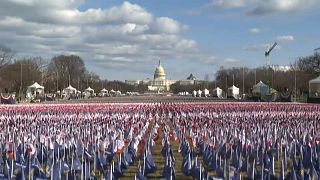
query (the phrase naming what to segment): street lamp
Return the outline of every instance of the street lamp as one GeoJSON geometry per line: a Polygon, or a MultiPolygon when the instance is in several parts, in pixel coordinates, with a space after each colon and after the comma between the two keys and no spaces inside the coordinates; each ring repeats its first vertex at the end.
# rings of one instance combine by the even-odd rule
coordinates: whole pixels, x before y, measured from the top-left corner
{"type": "Polygon", "coordinates": [[[20,88],[19,92],[20,100],[22,100],[22,90],[23,88],[22,89],[23,85],[23,65],[29,65],[27,64],[23,64],[21,61],[20,63],[20,88]]]}
{"type": "Polygon", "coordinates": [[[228,96],[228,75],[226,75],[226,99],[228,96]]]}
{"type": "Polygon", "coordinates": [[[56,88],[57,88],[56,92],[58,93],[59,89],[58,82],[58,72],[56,72],[56,88]]]}
{"type": "Polygon", "coordinates": [[[19,92],[20,102],[22,99],[22,63],[20,63],[20,87],[19,92]]]}
{"type": "Polygon", "coordinates": [[[244,67],[242,67],[242,71],[243,69],[242,74],[242,96],[244,96],[244,81],[245,83],[244,76],[245,73],[244,72],[244,67]]]}
{"type": "Polygon", "coordinates": [[[298,79],[296,77],[297,65],[295,61],[294,72],[294,87],[295,91],[294,89],[295,95],[294,103],[295,102],[297,101],[297,83],[296,79],[298,79]]]}

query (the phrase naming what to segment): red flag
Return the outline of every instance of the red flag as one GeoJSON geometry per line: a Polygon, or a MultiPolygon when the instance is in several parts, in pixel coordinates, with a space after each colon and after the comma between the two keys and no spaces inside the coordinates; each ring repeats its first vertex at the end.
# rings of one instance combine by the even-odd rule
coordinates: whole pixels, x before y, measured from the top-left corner
{"type": "Polygon", "coordinates": [[[8,151],[8,158],[11,160],[15,159],[14,158],[14,152],[12,151],[8,151]]]}
{"type": "Polygon", "coordinates": [[[28,152],[29,156],[33,156],[36,152],[36,149],[35,148],[31,143],[28,149],[28,152]]]}
{"type": "Polygon", "coordinates": [[[169,138],[170,140],[174,140],[174,136],[172,132],[169,133],[169,138]]]}

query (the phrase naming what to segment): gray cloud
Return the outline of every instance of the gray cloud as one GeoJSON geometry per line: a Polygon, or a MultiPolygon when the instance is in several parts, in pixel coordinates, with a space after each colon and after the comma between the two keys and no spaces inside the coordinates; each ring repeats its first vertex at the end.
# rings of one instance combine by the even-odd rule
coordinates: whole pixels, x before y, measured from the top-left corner
{"type": "Polygon", "coordinates": [[[0,10],[0,15],[5,16],[20,17],[27,21],[31,22],[35,22],[47,24],[87,24],[104,24],[108,23],[113,24],[130,23],[143,24],[148,23],[152,21],[152,14],[148,12],[144,9],[138,5],[125,2],[122,5],[113,7],[108,9],[90,9],[83,11],[78,10],[78,6],[83,3],[83,0],[62,0],[48,1],[38,0],[14,1],[4,0],[1,4],[0,10]]]}
{"type": "MultiPolygon", "coordinates": [[[[209,55],[202,53],[195,40],[185,38],[180,34],[189,27],[169,17],[156,17],[139,5],[125,2],[117,6],[104,9],[91,9],[80,11],[78,6],[85,4],[84,0],[57,0],[53,1],[31,0],[19,1],[21,0],[5,0],[0,7],[0,43],[17,51],[20,55],[33,56],[42,56],[47,59],[60,54],[76,54],[81,56],[90,67],[120,69],[133,69],[146,68],[159,59],[192,60],[203,62],[209,55]]],[[[106,76],[110,74],[104,74],[101,76],[106,76]]]]}
{"type": "Polygon", "coordinates": [[[267,0],[265,1],[259,1],[259,3],[252,4],[254,5],[254,8],[248,10],[247,13],[247,14],[252,15],[264,15],[268,14],[286,12],[304,10],[310,8],[311,8],[315,5],[320,3],[318,0],[267,0]]]}
{"type": "Polygon", "coordinates": [[[246,6],[247,2],[247,0],[211,0],[209,4],[208,5],[208,6],[213,8],[216,9],[226,9],[237,8],[241,8],[245,6],[246,6]]]}
{"type": "Polygon", "coordinates": [[[189,12],[197,12],[197,14],[200,14],[200,12],[214,10],[220,10],[239,9],[246,14],[252,16],[261,16],[270,14],[290,12],[293,11],[300,11],[308,9],[314,7],[318,4],[320,4],[320,1],[316,0],[212,0],[204,6],[199,8],[195,10],[195,9],[189,12]]]}

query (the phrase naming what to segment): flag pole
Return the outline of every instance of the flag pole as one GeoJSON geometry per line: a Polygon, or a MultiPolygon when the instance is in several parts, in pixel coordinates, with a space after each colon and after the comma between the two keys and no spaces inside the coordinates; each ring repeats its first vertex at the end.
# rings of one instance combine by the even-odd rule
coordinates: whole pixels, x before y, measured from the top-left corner
{"type": "Polygon", "coordinates": [[[16,154],[15,156],[15,141],[14,130],[13,132],[13,156],[14,156],[11,160],[11,179],[13,176],[13,165],[15,158],[16,154]]]}
{"type": "Polygon", "coordinates": [[[121,156],[121,152],[120,151],[119,160],[120,162],[119,165],[121,169],[121,160],[122,160],[121,156]]]}
{"type": "Polygon", "coordinates": [[[84,160],[84,144],[83,147],[82,155],[81,168],[81,180],[85,179],[83,177],[84,172],[83,174],[83,165],[82,164],[84,160]]]}
{"type": "Polygon", "coordinates": [[[14,161],[12,157],[11,162],[11,173],[10,177],[13,178],[13,165],[14,161]]]}
{"type": "MultiPolygon", "coordinates": [[[[94,164],[93,171],[95,176],[96,170],[96,163],[97,159],[96,161],[97,157],[96,159],[97,149],[97,145],[98,145],[96,140],[96,143],[94,147],[95,147],[94,150],[94,164]]],[[[99,153],[99,152],[98,151],[98,153],[99,153]]]]}
{"type": "MultiPolygon", "coordinates": [[[[67,160],[67,155],[66,150],[67,152],[66,147],[64,147],[64,159],[65,163],[69,162],[67,160]]],[[[66,180],[69,180],[69,172],[71,168],[67,171],[66,178],[66,180]]],[[[70,155],[70,154],[71,153],[67,154],[70,155]]],[[[64,163],[64,165],[65,165],[65,164],[64,163]]]]}
{"type": "Polygon", "coordinates": [[[199,169],[200,169],[199,174],[199,179],[201,180],[202,178],[202,171],[201,167],[202,169],[201,165],[201,161],[199,165],[200,166],[199,169]]]}
{"type": "Polygon", "coordinates": [[[29,166],[28,170],[29,174],[29,180],[31,180],[31,163],[30,152],[28,152],[29,158],[28,156],[29,160],[29,166]]]}
{"type": "Polygon", "coordinates": [[[144,154],[144,159],[143,172],[143,176],[145,173],[145,152],[144,154]]]}

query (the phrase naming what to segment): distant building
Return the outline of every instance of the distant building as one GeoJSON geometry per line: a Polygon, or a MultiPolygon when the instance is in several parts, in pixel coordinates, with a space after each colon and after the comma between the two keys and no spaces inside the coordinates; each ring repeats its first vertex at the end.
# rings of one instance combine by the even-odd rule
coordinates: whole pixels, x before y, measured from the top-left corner
{"type": "Polygon", "coordinates": [[[275,71],[284,71],[285,72],[290,70],[292,68],[290,66],[286,66],[276,65],[271,65],[270,67],[275,71]]]}
{"type": "Polygon", "coordinates": [[[196,77],[191,73],[187,78],[187,80],[196,80],[196,77]]]}
{"type": "Polygon", "coordinates": [[[180,80],[179,83],[181,85],[194,85],[195,84],[195,80],[180,80]]]}
{"type": "Polygon", "coordinates": [[[187,80],[181,80],[177,82],[181,85],[200,85],[205,83],[205,81],[203,80],[197,80],[197,78],[192,74],[191,74],[185,79],[187,80]]]}
{"type": "Polygon", "coordinates": [[[154,74],[154,78],[152,82],[151,80],[148,86],[148,90],[151,91],[169,91],[170,89],[170,85],[176,83],[176,80],[166,80],[166,76],[164,68],[162,66],[160,60],[159,63],[155,70],[154,74]]]}
{"type": "Polygon", "coordinates": [[[131,85],[138,85],[142,82],[139,80],[125,80],[125,83],[131,85]]]}
{"type": "Polygon", "coordinates": [[[179,83],[181,85],[194,85],[196,82],[196,78],[192,73],[184,80],[180,80],[179,83]]]}
{"type": "Polygon", "coordinates": [[[165,70],[161,64],[160,60],[159,63],[155,70],[153,80],[149,79],[143,80],[128,80],[124,81],[128,84],[133,85],[138,85],[140,84],[147,85],[149,91],[170,91],[170,86],[178,82],[182,85],[192,85],[196,84],[196,78],[191,73],[190,76],[185,80],[167,80],[165,70]]]}

